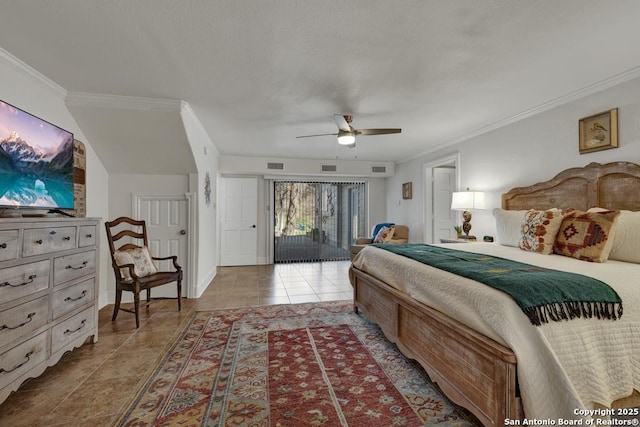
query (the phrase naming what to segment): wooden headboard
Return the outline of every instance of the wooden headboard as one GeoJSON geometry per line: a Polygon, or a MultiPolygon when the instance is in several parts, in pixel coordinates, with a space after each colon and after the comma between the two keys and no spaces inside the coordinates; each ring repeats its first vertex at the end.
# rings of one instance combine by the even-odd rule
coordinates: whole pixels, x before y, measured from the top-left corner
{"type": "Polygon", "coordinates": [[[560,208],[564,210],[568,208],[584,210],[595,206],[610,209],[640,211],[640,165],[629,162],[614,162],[603,164],[593,162],[584,167],[572,168],[561,172],[549,181],[540,182],[531,186],[514,188],[502,195],[502,208],[509,210],[540,209],[560,208]]]}

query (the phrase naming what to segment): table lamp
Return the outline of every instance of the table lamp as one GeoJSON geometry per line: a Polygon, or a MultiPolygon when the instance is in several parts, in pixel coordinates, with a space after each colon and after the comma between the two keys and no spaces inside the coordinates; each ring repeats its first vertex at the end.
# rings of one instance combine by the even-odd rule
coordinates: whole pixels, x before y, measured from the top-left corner
{"type": "Polygon", "coordinates": [[[451,210],[459,210],[463,211],[462,216],[464,221],[462,227],[465,234],[466,235],[459,237],[463,239],[475,239],[475,237],[468,235],[472,227],[470,221],[472,216],[470,211],[473,209],[484,209],[484,193],[477,191],[469,191],[467,188],[467,191],[452,192],[452,197],[451,210]]]}

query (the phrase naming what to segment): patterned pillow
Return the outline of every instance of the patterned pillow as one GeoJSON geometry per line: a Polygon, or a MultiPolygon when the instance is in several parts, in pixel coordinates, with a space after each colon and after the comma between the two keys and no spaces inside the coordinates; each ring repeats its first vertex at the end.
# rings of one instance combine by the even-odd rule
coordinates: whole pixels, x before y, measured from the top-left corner
{"type": "Polygon", "coordinates": [[[620,212],[608,210],[595,212],[585,212],[577,210],[572,210],[565,213],[554,247],[554,253],[586,261],[602,263],[608,259],[613,243],[614,223],[620,212]]]}
{"type": "Polygon", "coordinates": [[[525,213],[521,226],[521,237],[518,245],[520,249],[543,254],[552,254],[553,248],[557,233],[562,221],[562,210],[555,208],[544,211],[530,210],[525,213]]]}
{"type": "Polygon", "coordinates": [[[388,243],[392,238],[394,234],[395,230],[395,226],[391,226],[389,227],[382,227],[378,232],[375,237],[373,241],[373,243],[388,243]]]}
{"type": "MultiPolygon", "coordinates": [[[[147,247],[140,247],[142,248],[137,248],[119,251],[114,251],[114,257],[118,266],[129,264],[134,264],[134,272],[139,277],[144,277],[158,272],[158,270],[147,247]]],[[[128,268],[122,268],[121,271],[122,276],[126,279],[132,279],[128,268]]]]}

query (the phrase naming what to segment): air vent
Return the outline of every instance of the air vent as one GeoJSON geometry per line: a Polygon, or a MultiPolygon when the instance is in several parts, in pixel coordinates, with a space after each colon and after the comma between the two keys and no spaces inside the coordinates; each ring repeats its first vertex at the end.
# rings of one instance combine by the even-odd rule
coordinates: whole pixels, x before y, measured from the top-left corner
{"type": "Polygon", "coordinates": [[[335,165],[322,165],[322,171],[325,172],[336,172],[337,170],[337,166],[335,165]]]}
{"type": "Polygon", "coordinates": [[[372,172],[375,173],[386,173],[386,166],[372,166],[372,172]]]}
{"type": "Polygon", "coordinates": [[[282,163],[274,163],[270,162],[267,164],[267,168],[273,170],[283,170],[284,168],[284,164],[282,163]]]}

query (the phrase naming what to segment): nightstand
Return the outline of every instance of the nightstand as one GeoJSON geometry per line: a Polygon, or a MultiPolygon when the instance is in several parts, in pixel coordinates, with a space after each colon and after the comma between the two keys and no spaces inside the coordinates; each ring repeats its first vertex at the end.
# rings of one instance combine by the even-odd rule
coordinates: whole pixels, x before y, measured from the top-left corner
{"type": "Polygon", "coordinates": [[[477,240],[475,239],[465,239],[445,238],[440,238],[440,243],[464,243],[477,242],[477,240]]]}

